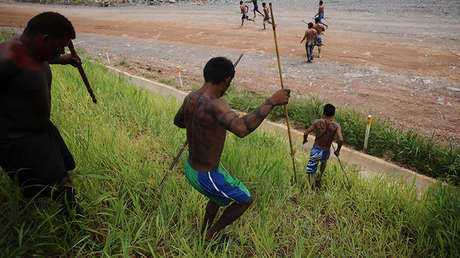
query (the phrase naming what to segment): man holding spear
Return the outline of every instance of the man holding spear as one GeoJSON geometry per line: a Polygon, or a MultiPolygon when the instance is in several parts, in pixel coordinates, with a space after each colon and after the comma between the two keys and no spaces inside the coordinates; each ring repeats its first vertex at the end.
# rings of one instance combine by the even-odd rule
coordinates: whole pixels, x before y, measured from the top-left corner
{"type": "Polygon", "coordinates": [[[186,128],[187,140],[189,147],[189,156],[185,165],[185,174],[190,184],[209,199],[206,209],[202,229],[202,234],[207,230],[205,237],[206,241],[211,241],[217,233],[240,217],[247,209],[253,201],[253,197],[242,183],[237,179],[230,176],[219,164],[226,137],[226,132],[229,131],[242,138],[254,131],[262,122],[275,106],[287,104],[290,96],[290,90],[286,89],[279,90],[252,112],[242,117],[238,116],[225,101],[221,99],[230,85],[235,73],[234,65],[227,58],[217,57],[209,60],[204,69],[205,84],[201,88],[187,95],[174,120],[174,124],[181,128],[186,128]],[[217,222],[213,223],[220,206],[226,206],[232,203],[224,212],[217,222]]]}
{"type": "Polygon", "coordinates": [[[37,196],[51,196],[55,198],[65,198],[70,206],[74,206],[74,197],[72,188],[66,185],[70,180],[67,172],[75,168],[75,163],[73,158],[57,129],[50,120],[51,102],[51,87],[52,75],[49,64],[70,64],[74,66],[81,65],[78,56],[64,55],[64,47],[68,46],[75,37],[75,31],[70,21],[60,14],[52,12],[44,12],[32,18],[21,35],[0,43],[0,165],[9,175],[13,180],[17,179],[23,187],[23,193],[26,198],[37,196]],[[56,191],[51,190],[56,185],[56,191]]]}

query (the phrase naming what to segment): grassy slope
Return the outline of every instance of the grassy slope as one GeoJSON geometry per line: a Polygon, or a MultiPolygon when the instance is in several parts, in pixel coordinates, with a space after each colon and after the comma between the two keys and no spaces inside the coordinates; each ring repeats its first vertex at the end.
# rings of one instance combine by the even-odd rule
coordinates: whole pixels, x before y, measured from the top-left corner
{"type": "Polygon", "coordinates": [[[222,164],[231,174],[241,179],[255,197],[255,203],[239,221],[227,228],[235,242],[224,251],[216,253],[204,248],[198,234],[206,200],[190,187],[181,173],[186,153],[159,197],[156,192],[159,181],[184,139],[184,131],[173,126],[172,119],[180,103],[138,89],[96,64],[86,63],[85,68],[99,100],[97,105],[92,104],[76,70],[70,67],[54,66],[52,120],[56,123],[77,162],[77,169],[72,173],[83,215],[70,218],[57,214],[59,207],[49,200],[29,201],[21,198],[15,185],[0,172],[0,224],[5,226],[0,228],[0,249],[5,256],[58,255],[87,256],[142,255],[165,256],[192,256],[201,257],[206,254],[220,256],[350,256],[458,256],[460,228],[460,201],[450,187],[438,185],[426,193],[420,202],[413,187],[377,178],[369,181],[359,179],[356,174],[349,170],[353,186],[350,191],[345,190],[342,173],[336,163],[330,163],[320,195],[315,195],[305,186],[305,176],[301,172],[299,184],[293,187],[289,184],[291,172],[288,145],[275,137],[256,133],[243,139],[229,135],[222,158],[222,164]]]}

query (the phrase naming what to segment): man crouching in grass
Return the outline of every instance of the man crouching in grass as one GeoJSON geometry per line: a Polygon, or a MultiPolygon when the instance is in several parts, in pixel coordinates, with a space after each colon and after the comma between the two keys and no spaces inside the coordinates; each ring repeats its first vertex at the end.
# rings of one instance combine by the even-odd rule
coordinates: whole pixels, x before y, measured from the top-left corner
{"type": "MultiPolygon", "coordinates": [[[[174,120],[174,124],[181,128],[186,128],[187,140],[189,147],[189,156],[185,165],[185,173],[189,182],[194,188],[207,197],[209,201],[207,205],[201,232],[206,232],[205,239],[208,244],[217,233],[240,217],[253,202],[253,198],[245,186],[237,179],[230,176],[219,164],[226,137],[226,132],[229,131],[242,138],[254,131],[262,122],[275,106],[287,104],[290,96],[290,89],[279,90],[252,112],[240,118],[221,97],[225,94],[235,74],[234,66],[227,58],[217,57],[209,60],[205,66],[204,71],[205,83],[201,88],[187,95],[174,120]],[[220,207],[230,205],[226,208],[222,215],[216,223],[212,224],[220,207]]],[[[224,242],[229,239],[222,239],[224,242]]]]}
{"type": "Polygon", "coordinates": [[[336,135],[338,138],[338,145],[337,150],[333,153],[338,157],[344,140],[343,139],[342,133],[340,125],[332,120],[335,115],[335,107],[331,104],[325,104],[323,112],[323,119],[316,120],[304,133],[303,144],[307,144],[308,136],[311,132],[315,131],[315,141],[312,149],[310,153],[310,157],[306,167],[306,172],[309,176],[309,180],[312,185],[312,189],[316,192],[316,185],[320,186],[321,179],[326,167],[330,154],[330,148],[336,135]],[[317,172],[318,165],[321,160],[320,175],[315,179],[317,172]]]}
{"type": "Polygon", "coordinates": [[[17,179],[23,188],[23,193],[26,198],[31,198],[35,196],[51,196],[55,198],[65,198],[69,205],[73,206],[74,202],[73,188],[66,186],[70,181],[67,171],[75,168],[74,160],[58,130],[50,120],[51,102],[51,89],[52,75],[49,64],[70,64],[75,66],[80,62],[79,58],[74,58],[70,55],[61,56],[64,52],[64,47],[68,46],[70,40],[75,38],[75,31],[70,21],[60,14],[52,12],[44,12],[32,18],[22,34],[0,43],[0,165],[13,180],[17,179]],[[56,185],[56,191],[52,190],[56,185]]]}

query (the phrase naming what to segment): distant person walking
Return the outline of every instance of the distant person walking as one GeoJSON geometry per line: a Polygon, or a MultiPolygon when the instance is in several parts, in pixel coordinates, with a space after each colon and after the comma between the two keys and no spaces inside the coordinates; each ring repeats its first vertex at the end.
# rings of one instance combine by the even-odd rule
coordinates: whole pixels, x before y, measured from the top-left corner
{"type": "Polygon", "coordinates": [[[306,62],[309,63],[311,63],[314,57],[313,56],[313,50],[317,37],[317,32],[313,27],[313,23],[309,22],[311,23],[308,23],[308,28],[305,32],[304,36],[301,41],[300,44],[302,44],[304,40],[305,41],[306,41],[305,45],[307,58],[306,62]]]}
{"type": "Polygon", "coordinates": [[[319,22],[322,23],[322,19],[325,17],[324,14],[324,4],[322,0],[320,0],[319,3],[318,13],[315,15],[315,19],[316,17],[319,18],[319,22]]]}
{"type": "Polygon", "coordinates": [[[65,198],[69,205],[74,206],[74,200],[73,188],[69,186],[70,180],[68,171],[75,169],[75,163],[73,158],[58,130],[50,120],[51,104],[51,92],[52,72],[49,64],[57,64],[77,66],[80,62],[79,57],[75,58],[70,55],[64,55],[64,47],[68,46],[71,39],[75,39],[75,31],[70,21],[60,14],[53,12],[44,12],[30,19],[21,35],[0,43],[0,165],[14,181],[17,177],[18,183],[22,186],[24,197],[29,198],[36,196],[50,196],[54,198],[65,198]]]}
{"type": "Polygon", "coordinates": [[[248,15],[249,8],[245,3],[244,5],[243,1],[240,1],[240,8],[242,16],[241,21],[241,25],[242,27],[244,23],[244,19],[245,20],[253,21],[254,23],[254,20],[249,18],[248,15]]]}
{"type": "Polygon", "coordinates": [[[321,48],[323,43],[322,42],[322,35],[325,30],[325,26],[319,22],[319,17],[315,18],[315,23],[313,27],[317,32],[317,39],[315,43],[315,44],[318,48],[318,58],[322,57],[321,56],[321,48]]]}
{"type": "Polygon", "coordinates": [[[266,29],[266,25],[265,24],[267,23],[272,24],[272,22],[271,22],[269,14],[268,9],[265,2],[263,2],[262,5],[264,13],[263,28],[264,31],[266,29]]]}
{"type": "Polygon", "coordinates": [[[306,172],[308,175],[313,190],[316,191],[316,187],[320,185],[321,179],[326,167],[330,154],[330,148],[335,137],[337,136],[338,140],[337,142],[338,146],[334,153],[338,158],[341,148],[344,141],[340,125],[333,121],[335,114],[335,107],[331,104],[325,104],[323,111],[323,119],[316,120],[304,133],[303,140],[303,144],[306,144],[308,140],[308,136],[311,132],[315,132],[315,141],[310,153],[310,157],[306,167],[306,172]],[[321,160],[321,164],[319,176],[315,179],[317,172],[318,165],[321,160]]]}
{"type": "Polygon", "coordinates": [[[185,165],[185,174],[190,184],[198,191],[209,199],[206,209],[201,232],[206,232],[205,238],[208,244],[217,233],[240,217],[253,202],[253,198],[240,180],[231,177],[220,165],[221,156],[225,142],[227,130],[242,138],[253,132],[263,121],[275,106],[287,104],[290,96],[290,89],[279,90],[252,112],[240,118],[230,107],[228,103],[221,99],[229,87],[235,73],[234,66],[226,57],[216,57],[209,60],[204,68],[204,76],[205,82],[201,88],[188,94],[174,119],[174,124],[180,128],[185,128],[189,145],[189,156],[185,165]],[[213,223],[220,206],[226,206],[230,204],[216,223],[213,223]]]}
{"type": "Polygon", "coordinates": [[[253,19],[255,20],[256,16],[256,12],[258,12],[261,16],[265,16],[258,10],[258,0],[252,0],[250,1],[246,1],[246,3],[248,3],[252,2],[253,4],[253,9],[254,15],[253,19]]]}

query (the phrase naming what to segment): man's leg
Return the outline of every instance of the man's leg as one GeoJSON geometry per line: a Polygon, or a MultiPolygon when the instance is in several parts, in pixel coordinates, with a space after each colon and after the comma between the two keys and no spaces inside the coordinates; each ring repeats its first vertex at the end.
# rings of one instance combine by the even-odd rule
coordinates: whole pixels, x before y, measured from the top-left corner
{"type": "Polygon", "coordinates": [[[210,241],[214,235],[215,234],[224,228],[228,225],[232,223],[242,215],[249,207],[252,203],[253,201],[253,197],[250,197],[250,198],[247,203],[237,204],[239,203],[234,203],[227,208],[226,208],[224,212],[217,222],[208,230],[206,236],[206,240],[210,241]]]}
{"type": "Polygon", "coordinates": [[[305,61],[309,62],[310,61],[309,54],[308,45],[308,41],[305,45],[307,60],[305,61]]]}
{"type": "Polygon", "coordinates": [[[204,219],[202,227],[201,234],[203,234],[206,228],[210,228],[216,216],[219,209],[219,205],[214,202],[210,200],[207,205],[206,208],[204,219]]]}
{"type": "Polygon", "coordinates": [[[318,45],[318,58],[322,57],[321,56],[321,46],[318,45]]]}
{"type": "Polygon", "coordinates": [[[320,172],[318,178],[316,180],[316,185],[317,183],[319,188],[320,186],[320,185],[322,177],[323,174],[327,165],[327,160],[323,161],[321,161],[320,170],[320,172]]]}

